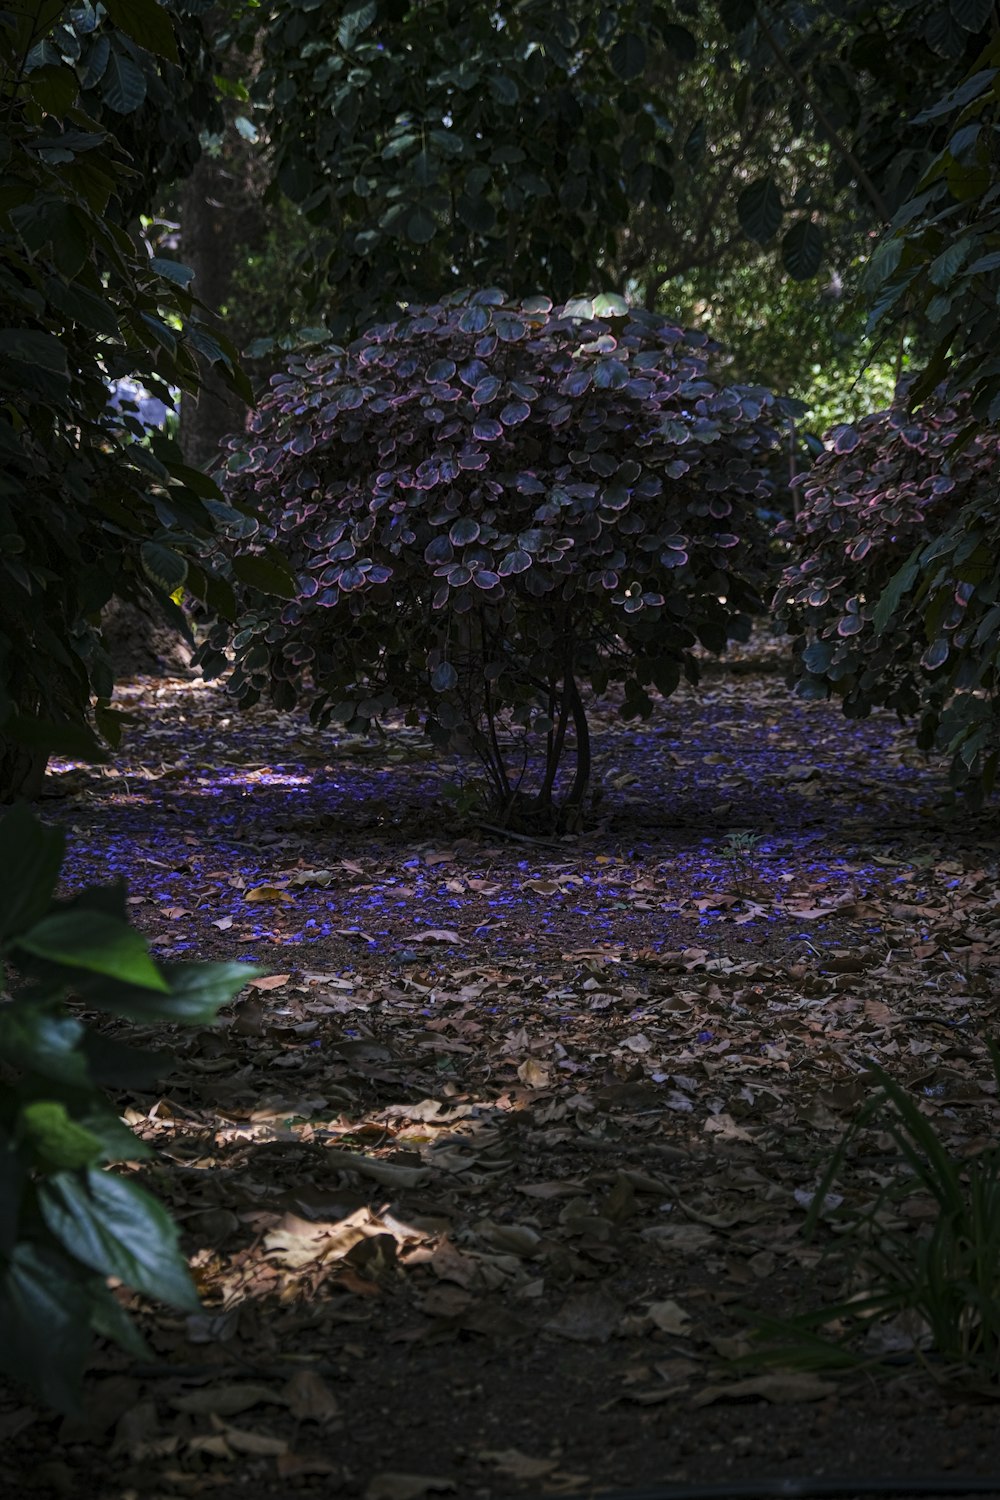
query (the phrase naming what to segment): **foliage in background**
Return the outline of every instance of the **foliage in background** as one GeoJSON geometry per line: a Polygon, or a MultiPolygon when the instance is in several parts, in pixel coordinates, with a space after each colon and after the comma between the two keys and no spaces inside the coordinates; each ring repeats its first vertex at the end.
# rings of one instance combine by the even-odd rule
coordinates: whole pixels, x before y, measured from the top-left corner
{"type": "Polygon", "coordinates": [[[832,448],[816,464],[804,485],[801,515],[779,529],[793,553],[774,601],[778,621],[796,637],[793,673],[801,696],[839,695],[846,715],[859,718],[881,704],[906,717],[918,716],[917,743],[950,753],[953,784],[976,798],[993,789],[1000,741],[997,694],[1000,657],[1000,513],[996,494],[997,436],[989,432],[964,445],[959,439],[968,417],[960,408],[939,403],[913,416],[901,406],[836,430],[832,448]]]}
{"type": "Polygon", "coordinates": [[[906,202],[902,205],[868,269],[867,282],[873,301],[870,322],[874,329],[918,315],[926,325],[934,349],[910,395],[915,403],[930,397],[938,383],[947,377],[949,393],[969,398],[969,417],[986,427],[1000,419],[1000,356],[996,353],[1000,326],[1000,224],[997,128],[1000,123],[1000,29],[995,31],[964,79],[916,114],[915,123],[933,132],[942,145],[906,202]]]}
{"type": "Polygon", "coordinates": [[[401,300],[431,301],[458,287],[501,281],[519,295],[540,291],[562,299],[591,282],[596,268],[617,254],[617,233],[639,201],[654,215],[665,213],[672,194],[675,151],[664,95],[697,52],[696,39],[673,7],[628,3],[609,8],[581,0],[554,8],[544,0],[482,8],[449,1],[377,0],[330,7],[273,0],[246,15],[242,41],[247,51],[259,43],[263,60],[251,87],[273,150],[276,185],[323,231],[311,261],[316,299],[337,336],[387,314],[401,300]]]}
{"type": "MultiPolygon", "coordinates": [[[[74,752],[94,744],[87,731],[92,694],[106,704],[113,683],[99,635],[99,611],[113,597],[170,608],[169,595],[181,584],[224,615],[232,610],[231,590],[205,563],[219,520],[236,520],[212,481],[183,463],[176,443],[109,405],[109,386],[126,375],[171,406],[173,389],[196,391],[200,384],[199,359],[216,364],[231,385],[250,396],[228,341],[204,328],[187,269],[173,260],[150,258],[122,224],[134,203],[139,177],[107,124],[140,107],[154,55],[177,56],[170,20],[154,1],[105,7],[122,32],[113,47],[107,19],[96,32],[88,6],[69,13],[61,5],[24,0],[0,28],[0,332],[0,573],[0,798],[34,788],[41,763],[36,719],[47,723],[47,746],[74,752]],[[101,92],[103,125],[83,108],[96,89],[101,92]],[[108,58],[100,78],[94,52],[103,40],[108,58]],[[84,61],[70,65],[74,35],[84,61]]],[[[114,734],[115,716],[99,705],[96,724],[104,734],[114,734]]]]}
{"type": "MultiPolygon", "coordinates": [[[[625,715],[649,715],[651,686],[665,696],[697,673],[696,644],[721,653],[731,636],[745,638],[765,580],[766,538],[755,511],[773,490],[768,466],[782,409],[762,388],[720,387],[708,372],[706,339],[634,309],[616,296],[580,299],[556,310],[541,296],[513,304],[493,290],[411,311],[397,323],[376,326],[346,350],[336,345],[295,356],[233,448],[224,487],[232,504],[267,516],[243,557],[245,571],[261,542],[281,542],[298,577],[298,598],[280,611],[245,590],[231,690],[246,703],[268,692],[281,707],[295,703],[308,680],[316,687],[312,715],[362,731],[398,706],[415,711],[441,743],[461,743],[480,757],[502,816],[525,802],[501,716],[546,736],[546,757],[534,811],[550,816],[557,769],[572,730],[577,768],[564,802],[579,811],[591,766],[580,683],[601,694],[612,681],[623,684],[625,715]]],[[[222,654],[208,651],[205,668],[222,669],[222,654]]]]}
{"type": "Polygon", "coordinates": [[[52,899],[62,863],[64,835],[38,822],[21,804],[0,822],[0,952],[5,970],[0,1017],[0,1372],[26,1385],[45,1403],[65,1412],[78,1408],[82,1376],[96,1334],[111,1338],[139,1357],[149,1357],[144,1341],[107,1283],[110,1276],[146,1296],[191,1311],[200,1307],[172,1221],[156,1200],[130,1179],[104,1170],[109,1164],[148,1156],[151,1150],[135,1137],[107,1101],[105,1086],[148,1085],[164,1071],[164,1057],[131,1049],[79,1018],[65,1003],[69,995],[89,1014],[97,1012],[144,1022],[206,1023],[258,971],[244,964],[156,965],[143,940],[126,922],[124,886],[87,889],[65,902],[52,899]]]}
{"type": "MultiPolygon", "coordinates": [[[[1000,1149],[994,1143],[966,1161],[955,1159],[915,1099],[875,1063],[868,1064],[879,1089],[844,1133],[811,1203],[805,1233],[813,1235],[821,1215],[840,1231],[837,1249],[845,1265],[844,1299],[786,1320],[762,1320],[760,1330],[767,1344],[745,1362],[815,1369],[872,1365],[905,1352],[938,1379],[954,1381],[994,1398],[1000,1378],[1000,1149]],[[873,1199],[861,1208],[833,1208],[831,1190],[861,1132],[876,1129],[889,1135],[899,1154],[898,1165],[873,1199]]],[[[1000,1086],[1000,1049],[991,1041],[989,1048],[995,1082],[1000,1086]]]]}

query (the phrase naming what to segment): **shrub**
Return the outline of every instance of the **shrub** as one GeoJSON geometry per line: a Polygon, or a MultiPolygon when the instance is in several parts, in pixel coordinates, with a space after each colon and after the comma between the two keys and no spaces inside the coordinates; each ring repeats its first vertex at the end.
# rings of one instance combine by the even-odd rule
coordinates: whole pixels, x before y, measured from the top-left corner
{"type": "MultiPolygon", "coordinates": [[[[764,579],[767,538],[755,510],[772,492],[767,467],[777,403],[763,389],[719,386],[708,374],[709,342],[610,296],[575,300],[556,310],[544,296],[512,304],[497,290],[410,309],[399,321],[374,327],[348,347],[321,346],[293,357],[232,449],[223,485],[232,504],[264,513],[267,522],[250,546],[279,541],[298,577],[298,598],[281,608],[245,590],[231,689],[245,703],[268,691],[277,704],[289,707],[311,681],[313,717],[360,732],[401,706],[439,742],[472,750],[485,767],[492,804],[506,817],[526,801],[524,780],[511,767],[531,729],[546,737],[532,811],[550,817],[560,759],[573,731],[576,767],[563,806],[579,810],[590,773],[589,739],[580,689],[623,685],[625,716],[649,715],[651,686],[665,696],[697,672],[696,645],[721,653],[731,637],[746,638],[764,579]]],[[[221,669],[221,634],[205,657],[206,670],[221,669]]]]}
{"type": "Polygon", "coordinates": [[[900,406],[833,431],[831,448],[816,462],[804,485],[804,506],[797,519],[778,528],[793,552],[774,601],[777,617],[795,637],[794,675],[800,696],[838,695],[848,717],[865,717],[875,705],[891,707],[902,717],[917,717],[917,745],[950,752],[953,784],[975,797],[993,788],[1000,731],[995,704],[1000,644],[1000,514],[995,477],[999,438],[990,432],[962,442],[968,415],[941,400],[914,416],[900,406]]]}
{"type": "Polygon", "coordinates": [[[141,1021],[206,1022],[258,971],[244,964],[158,965],[126,921],[123,886],[87,889],[68,901],[52,900],[62,861],[64,835],[37,822],[21,804],[6,814],[0,826],[0,957],[16,985],[0,1002],[0,1372],[29,1386],[44,1402],[64,1411],[76,1409],[84,1366],[95,1334],[113,1338],[134,1354],[148,1357],[147,1345],[106,1283],[109,1276],[151,1297],[190,1311],[200,1306],[170,1218],[156,1200],[130,1179],[105,1171],[107,1164],[151,1155],[109,1105],[103,1085],[149,1084],[164,1071],[159,1055],[129,1048],[84,1022],[65,1002],[71,992],[89,1014],[96,1010],[141,1021]]]}

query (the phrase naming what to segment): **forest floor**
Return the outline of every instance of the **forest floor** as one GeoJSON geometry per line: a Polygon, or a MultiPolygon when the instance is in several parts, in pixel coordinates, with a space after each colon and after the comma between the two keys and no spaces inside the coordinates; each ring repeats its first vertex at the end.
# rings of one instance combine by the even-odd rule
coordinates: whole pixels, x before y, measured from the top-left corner
{"type": "MultiPolygon", "coordinates": [[[[197,681],[138,679],[119,693],[136,722],[111,767],[55,766],[42,810],[69,830],[68,888],[126,876],[133,918],[163,958],[247,958],[264,969],[214,1027],[168,1035],[173,1064],[158,1093],[122,1095],[121,1112],[158,1155],[138,1169],[178,1218],[205,1307],[197,1316],[138,1308],[156,1362],[142,1367],[110,1347],[94,1358],[85,1420],[52,1418],[10,1389],[0,1396],[0,1492],[119,1500],[175,1496],[485,1500],[785,1478],[850,1482],[1000,1475],[997,1406],[974,1392],[933,1381],[893,1327],[896,1366],[834,1374],[736,1367],[755,1319],[836,1298],[843,1282],[830,1223],[806,1241],[805,1213],[838,1140],[872,1091],[871,1058],[900,1081],[959,1158],[995,1140],[998,1099],[983,1041],[994,1021],[1000,952],[1000,833],[994,816],[947,821],[939,811],[944,782],[888,716],[847,724],[834,707],[791,700],[778,672],[714,672],[638,727],[595,714],[602,799],[585,834],[532,842],[458,818],[443,790],[457,770],[402,726],[375,744],[312,729],[303,715],[236,714],[221,691],[197,681]],[[733,858],[726,837],[744,829],[759,841],[733,858]]],[[[900,1164],[888,1134],[868,1131],[834,1188],[846,1209],[871,1201],[900,1164]]],[[[914,1231],[929,1210],[913,1200],[914,1231]]]]}

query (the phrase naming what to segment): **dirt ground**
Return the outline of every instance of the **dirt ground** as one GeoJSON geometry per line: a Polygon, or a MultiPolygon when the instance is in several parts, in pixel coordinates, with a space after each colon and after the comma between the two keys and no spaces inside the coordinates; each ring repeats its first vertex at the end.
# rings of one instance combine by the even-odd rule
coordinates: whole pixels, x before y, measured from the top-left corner
{"type": "MultiPolygon", "coordinates": [[[[940,1382],[901,1337],[889,1366],[835,1373],[739,1366],[757,1318],[835,1300],[845,1282],[834,1213],[807,1242],[805,1213],[837,1141],[872,1091],[872,1058],[905,1085],[957,1155],[972,1155],[995,1138],[998,1099],[982,1040],[994,1025],[1000,946],[999,834],[994,817],[943,817],[943,780],[888,717],[846,724],[833,707],[790,700],[777,672],[713,673],[642,727],[595,714],[600,797],[587,833],[548,841],[515,837],[454,810],[471,768],[433,757],[417,732],[396,727],[375,744],[315,731],[301,715],[237,714],[219,690],[185,680],[136,679],[120,695],[136,722],[112,767],[53,766],[42,811],[69,828],[68,888],[126,876],[134,920],[165,958],[247,958],[264,969],[213,1029],[142,1036],[171,1052],[158,1093],[122,1095],[121,1112],[158,1155],[138,1170],[179,1219],[205,1311],[185,1318],[159,1306],[135,1308],[156,1358],[142,1367],[108,1346],[95,1354],[85,1420],[51,1417],[13,1389],[0,1391],[0,1493],[130,1500],[185,1496],[488,1500],[788,1480],[864,1483],[938,1477],[956,1493],[1000,1475],[997,1409],[988,1392],[940,1382]]],[[[885,1132],[863,1134],[835,1189],[848,1208],[869,1202],[899,1165],[885,1132]]]]}

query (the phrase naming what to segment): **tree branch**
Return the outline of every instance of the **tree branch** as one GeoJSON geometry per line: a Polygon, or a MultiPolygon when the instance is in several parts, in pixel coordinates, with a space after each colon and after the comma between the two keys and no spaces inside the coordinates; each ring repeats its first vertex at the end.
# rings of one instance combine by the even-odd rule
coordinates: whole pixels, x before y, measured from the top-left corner
{"type": "Polygon", "coordinates": [[[831,117],[821,102],[815,98],[788,57],[767,21],[758,0],[754,0],[754,7],[759,27],[775,58],[796,91],[826,132],[830,145],[851,169],[884,224],[888,224],[892,216],[885,199],[852,149],[839,135],[831,117]]]}

